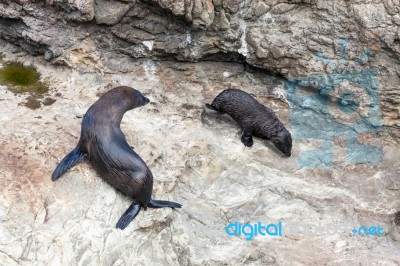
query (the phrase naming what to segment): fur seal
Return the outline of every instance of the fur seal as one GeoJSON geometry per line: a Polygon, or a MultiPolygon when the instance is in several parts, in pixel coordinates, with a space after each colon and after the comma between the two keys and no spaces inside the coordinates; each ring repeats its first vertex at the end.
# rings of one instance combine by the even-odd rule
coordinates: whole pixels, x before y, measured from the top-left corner
{"type": "Polygon", "coordinates": [[[88,110],[83,118],[80,138],[76,148],[71,151],[60,163],[56,168],[52,175],[52,181],[57,180],[61,176],[70,168],[87,157],[92,166],[103,179],[123,193],[135,200],[125,212],[116,224],[116,228],[123,229],[136,217],[142,206],[145,210],[148,208],[160,208],[164,207],[181,208],[181,204],[175,202],[152,200],[153,178],[152,173],[140,156],[129,146],[120,128],[120,123],[125,112],[132,109],[148,104],[150,100],[142,95],[139,91],[127,86],[120,86],[109,91],[99,98],[88,110]]]}
{"type": "Polygon", "coordinates": [[[245,146],[250,147],[253,145],[252,135],[269,140],[287,157],[291,157],[292,140],[291,135],[271,109],[263,105],[246,92],[238,89],[226,89],[219,94],[213,101],[212,104],[206,104],[207,107],[216,111],[227,114],[233,118],[241,127],[243,129],[242,133],[241,140],[245,146]]]}

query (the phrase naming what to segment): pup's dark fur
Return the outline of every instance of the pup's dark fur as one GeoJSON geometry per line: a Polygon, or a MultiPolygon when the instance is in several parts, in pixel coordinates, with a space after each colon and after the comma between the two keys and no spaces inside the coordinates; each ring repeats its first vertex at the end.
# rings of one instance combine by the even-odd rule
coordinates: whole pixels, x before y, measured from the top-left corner
{"type": "Polygon", "coordinates": [[[89,108],[83,119],[81,134],[78,144],[75,149],[68,154],[60,163],[55,170],[52,176],[54,182],[70,168],[87,156],[91,164],[98,174],[107,182],[123,193],[136,200],[121,217],[116,226],[117,228],[124,229],[135,217],[139,212],[142,207],[159,208],[163,207],[180,208],[180,204],[173,202],[152,200],[153,177],[151,171],[140,157],[128,144],[120,128],[120,123],[125,112],[134,108],[142,106],[150,102],[148,98],[144,97],[139,91],[129,87],[122,86],[112,89],[106,93],[89,108]]]}
{"type": "Polygon", "coordinates": [[[286,156],[291,157],[292,140],[291,135],[271,109],[261,104],[246,92],[236,89],[228,89],[223,91],[213,100],[212,104],[206,104],[207,107],[216,111],[228,114],[230,116],[240,125],[243,130],[241,140],[245,146],[250,147],[253,145],[252,135],[269,140],[286,156]]]}

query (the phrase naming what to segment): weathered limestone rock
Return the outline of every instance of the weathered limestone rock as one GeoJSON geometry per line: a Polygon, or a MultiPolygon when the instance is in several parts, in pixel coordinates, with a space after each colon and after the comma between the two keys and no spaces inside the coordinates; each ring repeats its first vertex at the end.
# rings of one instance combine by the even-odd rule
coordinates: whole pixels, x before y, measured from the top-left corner
{"type": "Polygon", "coordinates": [[[192,23],[193,28],[198,29],[202,29],[207,28],[213,23],[214,17],[214,8],[213,4],[211,0],[197,0],[191,1],[185,0],[173,1],[155,0],[161,7],[169,10],[175,15],[180,16],[184,16],[188,21],[192,23]]]}
{"type": "Polygon", "coordinates": [[[6,265],[129,265],[133,264],[232,265],[236,264],[265,265],[321,264],[344,265],[358,262],[376,265],[395,265],[399,260],[399,215],[400,65],[400,0],[298,0],[294,1],[262,0],[124,0],[59,0],[33,1],[21,0],[0,2],[0,60],[17,61],[37,67],[52,90],[49,94],[56,102],[33,111],[22,105],[30,95],[14,95],[4,86],[0,86],[0,117],[2,124],[0,135],[0,188],[4,191],[0,203],[0,261],[6,265]],[[127,113],[122,126],[128,140],[151,168],[155,177],[155,197],[181,202],[184,207],[181,211],[151,210],[141,213],[124,233],[113,228],[115,223],[131,202],[104,182],[86,164],[79,165],[58,182],[50,183],[50,175],[56,164],[74,146],[79,135],[81,117],[100,92],[121,84],[136,86],[152,100],[153,104],[127,113]],[[253,149],[244,148],[239,139],[240,130],[227,116],[218,116],[202,107],[225,88],[241,88],[257,96],[260,101],[271,107],[292,131],[304,137],[295,139],[292,158],[283,160],[263,141],[256,139],[253,149]],[[283,221],[285,231],[292,224],[325,229],[333,226],[334,232],[287,232],[280,238],[258,236],[250,241],[226,235],[224,226],[235,221],[246,223],[283,221]],[[309,138],[304,130],[327,136],[332,133],[321,125],[328,116],[358,126],[370,114],[369,110],[379,110],[378,116],[365,125],[383,129],[375,132],[359,132],[352,138],[340,135],[327,139],[309,138]],[[362,225],[382,225],[385,233],[383,237],[357,237],[351,230],[362,225]],[[299,94],[299,98],[292,99],[288,84],[292,84],[299,94]],[[360,112],[348,115],[349,107],[358,105],[360,112]],[[324,168],[306,168],[304,164],[329,165],[324,168]],[[321,108],[321,97],[327,101],[325,109],[321,108]],[[367,77],[354,74],[368,73],[367,77]]]}
{"type": "Polygon", "coordinates": [[[388,91],[399,86],[400,28],[399,6],[397,0],[373,1],[291,1],[293,2],[248,0],[220,1],[203,0],[189,1],[122,1],[99,0],[95,1],[76,1],[70,2],[60,1],[31,3],[27,1],[0,3],[0,36],[5,39],[22,47],[32,54],[44,54],[47,60],[67,64],[71,51],[82,48],[80,42],[86,38],[90,38],[95,49],[112,51],[138,58],[148,57],[165,59],[166,58],[190,61],[206,60],[245,61],[250,64],[289,78],[305,77],[313,75],[323,75],[340,71],[357,71],[366,68],[372,68],[377,70],[380,97],[385,126],[389,126],[394,134],[400,136],[400,114],[398,97],[387,97],[388,91]],[[345,53],[341,53],[341,40],[346,40],[345,53]],[[341,69],[333,69],[333,65],[341,65],[341,69]],[[88,22],[95,21],[97,25],[88,22]]]}
{"type": "MultiPolygon", "coordinates": [[[[284,80],[236,63],[201,62],[197,63],[158,62],[151,60],[135,60],[110,52],[95,54],[89,49],[74,49],[67,61],[71,63],[71,67],[54,65],[37,57],[27,56],[20,49],[0,41],[2,61],[19,61],[36,67],[42,75],[41,80],[50,86],[50,92],[45,97],[51,97],[55,102],[33,110],[21,105],[30,94],[12,94],[5,85],[0,87],[2,129],[0,133],[0,187],[3,192],[0,201],[0,258],[4,265],[72,265],[128,265],[135,264],[186,265],[267,264],[290,265],[297,263],[351,264],[355,261],[376,264],[394,265],[399,261],[400,233],[396,213],[399,209],[399,144],[386,132],[360,134],[357,141],[378,147],[382,154],[380,163],[351,163],[352,156],[360,156],[349,145],[348,139],[342,136],[332,140],[333,165],[324,169],[303,168],[299,159],[302,154],[321,145],[319,140],[295,140],[291,158],[283,158],[265,141],[255,138],[252,149],[245,148],[240,141],[240,129],[230,118],[204,108],[204,103],[210,102],[217,93],[227,88],[241,88],[256,96],[258,100],[273,109],[286,126],[295,132],[292,110],[285,100],[287,96],[282,90],[284,80]],[[130,200],[102,181],[88,164],[83,163],[70,170],[58,182],[51,182],[50,177],[56,165],[75,144],[79,137],[82,116],[102,92],[122,84],[138,88],[152,100],[150,104],[127,113],[122,122],[122,129],[128,141],[146,162],[154,174],[154,198],[172,200],[183,203],[183,209],[175,211],[166,209],[142,211],[125,231],[115,230],[115,223],[130,204],[130,200]],[[257,236],[247,242],[243,236],[229,237],[225,232],[225,226],[236,221],[243,223],[262,223],[283,222],[283,237],[257,236]],[[384,227],[384,236],[356,236],[351,230],[362,225],[384,227]],[[366,254],[375,254],[366,259],[366,254]]],[[[342,90],[348,89],[349,83],[339,85],[342,90]]],[[[327,128],[319,127],[318,131],[329,133],[327,128]]],[[[84,47],[93,47],[93,43],[86,42],[84,47]]]]}
{"type": "Polygon", "coordinates": [[[94,8],[95,2],[94,0],[74,0],[70,1],[60,0],[51,0],[51,4],[54,4],[63,9],[64,12],[63,17],[67,19],[68,20],[74,21],[81,22],[91,21],[94,17],[95,7],[94,8]]]}
{"type": "Polygon", "coordinates": [[[125,2],[110,0],[96,0],[95,5],[96,23],[99,24],[114,25],[118,23],[122,18],[131,8],[135,3],[135,1],[125,2]]]}

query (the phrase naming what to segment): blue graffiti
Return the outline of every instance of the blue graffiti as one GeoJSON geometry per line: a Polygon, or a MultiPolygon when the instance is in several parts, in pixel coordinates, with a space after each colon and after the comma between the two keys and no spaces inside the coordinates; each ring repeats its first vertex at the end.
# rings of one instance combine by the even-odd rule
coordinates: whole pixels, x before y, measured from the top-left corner
{"type": "MultiPolygon", "coordinates": [[[[333,159],[333,137],[345,137],[347,146],[347,163],[351,164],[362,163],[370,163],[375,164],[381,162],[381,151],[377,147],[357,142],[357,136],[361,133],[373,133],[381,130],[382,122],[378,92],[378,84],[376,70],[369,68],[358,71],[343,71],[339,73],[288,79],[286,83],[287,94],[290,105],[290,115],[293,140],[319,140],[320,145],[319,149],[303,152],[299,158],[299,163],[302,168],[327,168],[332,167],[333,159]],[[332,100],[336,98],[336,102],[332,100]]],[[[345,58],[348,44],[344,39],[338,42],[340,48],[341,60],[340,64],[343,70],[346,66],[345,58]]],[[[316,58],[333,69],[337,66],[319,52],[316,58]]],[[[353,66],[359,65],[366,60],[372,54],[368,49],[353,66]]]]}

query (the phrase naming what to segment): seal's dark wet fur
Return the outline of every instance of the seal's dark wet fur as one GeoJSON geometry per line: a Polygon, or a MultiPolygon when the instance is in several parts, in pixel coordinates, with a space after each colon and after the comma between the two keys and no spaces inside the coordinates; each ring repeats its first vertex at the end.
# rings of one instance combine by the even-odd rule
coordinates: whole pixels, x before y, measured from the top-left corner
{"type": "Polygon", "coordinates": [[[142,106],[150,102],[147,98],[142,95],[139,91],[129,87],[122,86],[113,89],[104,94],[102,97],[89,108],[82,121],[82,127],[80,139],[76,148],[65,157],[56,168],[52,176],[53,182],[62,175],[70,168],[87,156],[89,161],[98,174],[107,182],[128,196],[134,199],[135,201],[124,214],[117,223],[117,228],[124,229],[135,217],[139,212],[142,207],[159,208],[163,207],[180,208],[180,204],[167,201],[159,201],[151,199],[153,184],[153,177],[151,171],[140,157],[128,144],[120,128],[120,123],[125,112],[134,108],[142,106]]]}
{"type": "Polygon", "coordinates": [[[291,135],[271,109],[261,104],[249,94],[238,89],[228,89],[223,91],[213,100],[212,104],[206,104],[207,107],[216,111],[228,114],[230,116],[242,127],[243,131],[241,139],[245,146],[251,147],[253,144],[252,135],[269,140],[286,156],[291,156],[292,140],[291,135]]]}

